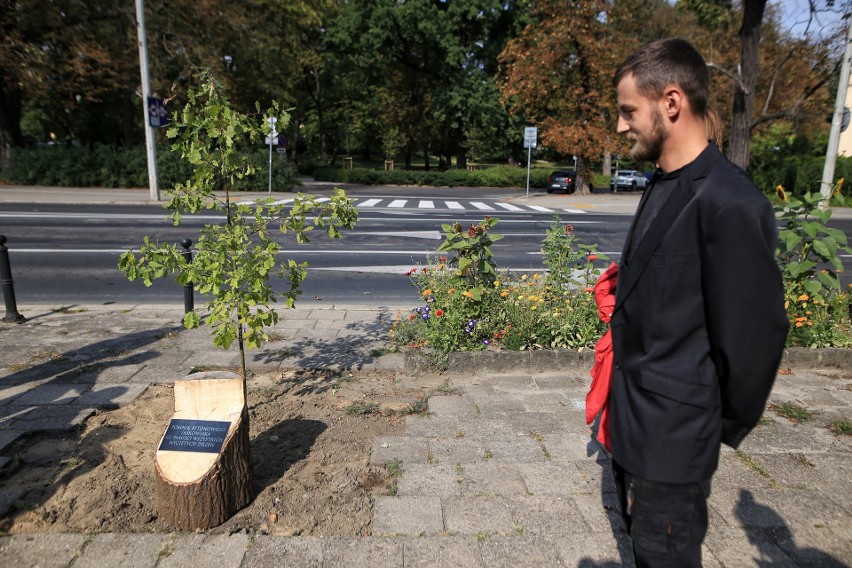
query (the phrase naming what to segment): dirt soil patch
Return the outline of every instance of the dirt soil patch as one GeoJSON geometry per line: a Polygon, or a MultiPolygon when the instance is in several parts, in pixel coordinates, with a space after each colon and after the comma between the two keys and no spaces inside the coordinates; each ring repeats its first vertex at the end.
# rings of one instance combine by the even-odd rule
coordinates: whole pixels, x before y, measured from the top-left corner
{"type": "MultiPolygon", "coordinates": [[[[392,372],[338,372],[294,370],[253,376],[247,383],[256,497],[249,505],[211,533],[258,532],[276,535],[363,536],[371,533],[372,506],[376,496],[391,492],[394,482],[385,467],[368,463],[374,437],[402,435],[405,413],[424,409],[423,401],[440,381],[424,382],[415,387],[401,387],[392,372]]],[[[32,435],[18,441],[13,460],[0,475],[0,490],[18,497],[0,521],[0,531],[7,533],[50,532],[144,532],[172,530],[156,514],[154,452],[173,412],[173,389],[167,385],[152,385],[133,403],[120,409],[99,411],[75,431],[61,435],[32,435]]]]}

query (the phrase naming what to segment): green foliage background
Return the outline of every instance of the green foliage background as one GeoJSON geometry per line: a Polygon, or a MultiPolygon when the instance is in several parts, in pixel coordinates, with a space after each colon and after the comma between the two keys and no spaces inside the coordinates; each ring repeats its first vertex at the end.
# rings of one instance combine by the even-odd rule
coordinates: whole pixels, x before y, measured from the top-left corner
{"type": "MultiPolygon", "coordinates": [[[[126,148],[103,145],[96,145],[92,147],[59,145],[53,146],[30,148],[17,148],[13,150],[11,164],[5,175],[9,182],[17,184],[68,187],[95,187],[130,188],[149,187],[145,147],[126,148]]],[[[161,187],[173,187],[190,176],[190,165],[180,157],[180,153],[165,145],[160,145],[157,151],[157,162],[159,183],[161,187]]],[[[240,152],[259,173],[257,175],[235,180],[230,189],[238,191],[268,191],[268,172],[269,158],[268,149],[262,147],[255,150],[240,152]]],[[[273,149],[273,191],[292,191],[298,184],[296,167],[273,149]]]]}

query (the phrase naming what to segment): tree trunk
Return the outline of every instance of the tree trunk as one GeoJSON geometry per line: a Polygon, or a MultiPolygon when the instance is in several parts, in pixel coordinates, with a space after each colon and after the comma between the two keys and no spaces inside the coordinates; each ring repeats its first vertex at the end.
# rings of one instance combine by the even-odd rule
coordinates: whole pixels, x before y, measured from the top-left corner
{"type": "MultiPolygon", "coordinates": [[[[221,524],[250,502],[253,496],[252,469],[249,432],[249,419],[245,400],[243,379],[233,372],[197,373],[175,383],[175,410],[173,420],[204,421],[200,426],[209,427],[216,422],[229,424],[219,453],[158,449],[155,456],[157,508],[160,518],[173,527],[180,530],[208,529],[221,524]]],[[[201,435],[197,425],[195,430],[182,430],[180,438],[170,437],[174,432],[168,429],[161,440],[160,449],[168,438],[172,445],[195,444],[200,438],[206,443],[210,440],[201,435]]]]}
{"type": "Polygon", "coordinates": [[[743,169],[747,168],[750,158],[749,149],[750,135],[758,70],[759,44],[761,32],[761,25],[767,0],[744,0],[743,20],[740,32],[741,46],[741,54],[739,74],[739,81],[734,87],[734,99],[732,113],[732,121],[728,144],[728,158],[743,169]]]}
{"type": "Polygon", "coordinates": [[[586,171],[585,159],[581,156],[577,156],[577,164],[575,184],[575,194],[580,195],[589,195],[590,193],[587,179],[588,177],[590,180],[591,172],[586,171]]]}
{"type": "Polygon", "coordinates": [[[19,147],[23,145],[23,137],[20,124],[22,109],[22,94],[20,89],[10,84],[0,71],[0,171],[6,170],[10,163],[12,147],[19,147]]]}
{"type": "Polygon", "coordinates": [[[605,151],[603,155],[603,164],[601,173],[605,176],[612,176],[612,155],[610,151],[605,151]]]}

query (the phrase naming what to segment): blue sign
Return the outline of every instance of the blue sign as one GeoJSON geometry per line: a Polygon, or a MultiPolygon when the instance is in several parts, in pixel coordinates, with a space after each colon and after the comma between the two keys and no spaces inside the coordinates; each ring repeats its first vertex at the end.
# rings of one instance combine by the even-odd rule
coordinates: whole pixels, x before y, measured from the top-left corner
{"type": "Polygon", "coordinates": [[[230,427],[231,423],[224,421],[213,421],[178,419],[172,419],[169,425],[158,450],[183,451],[190,452],[219,453],[230,427]]]}
{"type": "Polygon", "coordinates": [[[163,127],[168,125],[169,120],[167,108],[163,99],[148,97],[147,100],[148,115],[149,125],[152,127],[163,127]]]}

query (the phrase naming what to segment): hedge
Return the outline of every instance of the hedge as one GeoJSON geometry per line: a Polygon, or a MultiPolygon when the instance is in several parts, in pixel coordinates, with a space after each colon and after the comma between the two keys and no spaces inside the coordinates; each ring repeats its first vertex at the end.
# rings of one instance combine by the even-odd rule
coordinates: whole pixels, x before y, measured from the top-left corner
{"type": "MultiPolygon", "coordinates": [[[[434,170],[412,170],[396,169],[392,171],[365,168],[317,167],[313,168],[313,176],[318,181],[372,185],[408,185],[462,187],[526,187],[527,173],[526,168],[506,166],[498,166],[472,170],[449,169],[444,171],[434,170]]],[[[545,188],[550,171],[537,169],[530,172],[530,187],[545,188]]]]}
{"type": "MultiPolygon", "coordinates": [[[[16,148],[12,150],[10,166],[3,174],[8,181],[15,184],[69,187],[148,187],[147,159],[145,148],[140,146],[127,148],[100,145],[92,147],[70,146],[50,146],[34,148],[16,148]]],[[[159,184],[163,188],[169,188],[187,180],[191,174],[190,165],[167,146],[159,146],[157,152],[157,160],[159,184]]],[[[269,186],[268,172],[269,162],[268,150],[259,149],[246,154],[257,169],[256,175],[237,181],[232,189],[240,191],[266,191],[269,186]]],[[[274,191],[292,191],[297,184],[295,167],[276,152],[273,156],[273,175],[272,186],[274,191]]]]}

